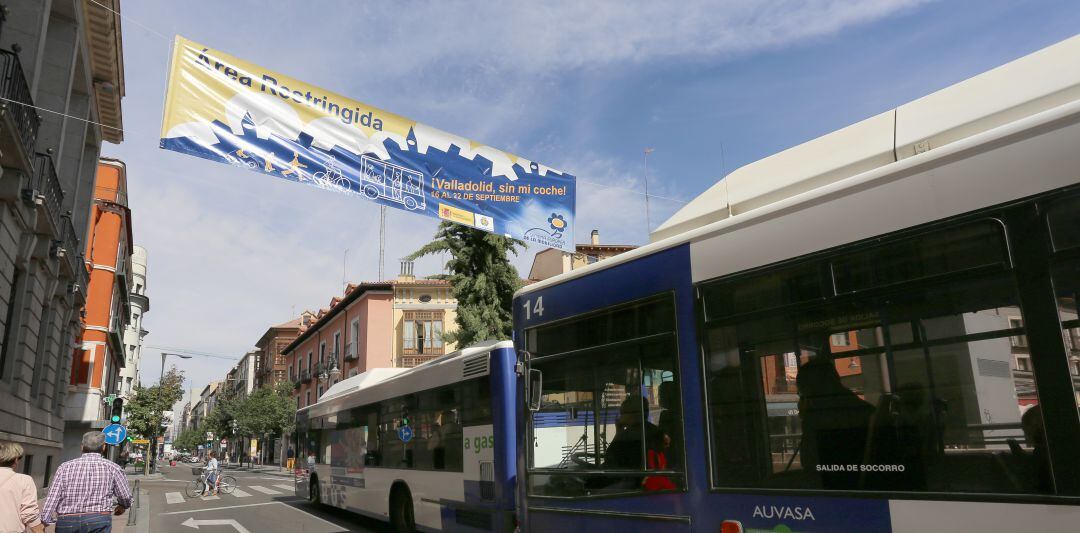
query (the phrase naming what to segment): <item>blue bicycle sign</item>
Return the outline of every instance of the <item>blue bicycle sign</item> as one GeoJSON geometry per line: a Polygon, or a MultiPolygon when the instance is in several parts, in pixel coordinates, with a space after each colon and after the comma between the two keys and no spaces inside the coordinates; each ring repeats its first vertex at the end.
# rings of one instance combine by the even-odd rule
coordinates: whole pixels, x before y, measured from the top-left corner
{"type": "Polygon", "coordinates": [[[117,424],[111,424],[103,429],[102,432],[105,436],[105,443],[111,445],[119,445],[125,441],[127,434],[127,430],[123,425],[117,424]]]}
{"type": "Polygon", "coordinates": [[[413,429],[409,426],[403,426],[398,429],[398,435],[400,440],[407,443],[413,438],[413,429]]]}

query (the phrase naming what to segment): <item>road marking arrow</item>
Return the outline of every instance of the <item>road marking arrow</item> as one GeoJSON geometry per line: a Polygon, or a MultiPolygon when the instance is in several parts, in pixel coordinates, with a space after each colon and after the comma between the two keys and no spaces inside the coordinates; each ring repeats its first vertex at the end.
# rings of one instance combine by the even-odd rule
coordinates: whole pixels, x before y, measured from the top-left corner
{"type": "Polygon", "coordinates": [[[190,518],[181,524],[181,525],[196,529],[203,525],[231,525],[240,533],[251,533],[234,519],[201,520],[195,520],[194,518],[190,518]]]}

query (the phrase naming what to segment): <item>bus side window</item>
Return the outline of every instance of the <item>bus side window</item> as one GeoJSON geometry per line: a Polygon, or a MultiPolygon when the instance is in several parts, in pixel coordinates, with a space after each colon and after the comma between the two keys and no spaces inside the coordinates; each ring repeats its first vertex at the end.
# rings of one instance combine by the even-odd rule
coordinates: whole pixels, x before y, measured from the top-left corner
{"type": "Polygon", "coordinates": [[[1000,223],[981,221],[872,244],[784,270],[716,283],[701,294],[741,295],[769,289],[775,308],[723,317],[724,307],[703,305],[713,316],[705,331],[714,479],[717,486],[804,489],[979,493],[1052,493],[1045,449],[1040,449],[1043,423],[1035,379],[1026,363],[1031,355],[1014,273],[1009,270],[1000,223]],[[820,272],[832,294],[814,300],[802,298],[808,277],[784,278],[785,272],[820,272]]]}

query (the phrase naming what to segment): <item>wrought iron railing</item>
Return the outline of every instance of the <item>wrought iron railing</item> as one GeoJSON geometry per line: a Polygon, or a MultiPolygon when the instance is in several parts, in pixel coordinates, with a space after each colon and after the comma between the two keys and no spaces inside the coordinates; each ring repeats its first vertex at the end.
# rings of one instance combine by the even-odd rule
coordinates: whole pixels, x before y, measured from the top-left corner
{"type": "Polygon", "coordinates": [[[300,382],[308,382],[311,380],[312,374],[309,369],[305,368],[300,371],[300,382]]]}
{"type": "Polygon", "coordinates": [[[5,4],[0,4],[0,35],[2,35],[2,28],[6,22],[8,9],[5,4]]]}
{"type": "Polygon", "coordinates": [[[20,142],[29,161],[32,157],[41,120],[33,106],[33,102],[27,81],[17,54],[7,50],[0,50],[0,98],[0,108],[10,114],[16,126],[20,142]]]}
{"type": "MultiPolygon", "coordinates": [[[[63,229],[60,225],[64,194],[59,181],[51,155],[39,153],[34,155],[33,166],[33,172],[30,183],[30,189],[43,197],[45,206],[54,228],[58,230],[58,235],[63,235],[63,229]]],[[[73,255],[77,250],[70,250],[73,255]]]]}

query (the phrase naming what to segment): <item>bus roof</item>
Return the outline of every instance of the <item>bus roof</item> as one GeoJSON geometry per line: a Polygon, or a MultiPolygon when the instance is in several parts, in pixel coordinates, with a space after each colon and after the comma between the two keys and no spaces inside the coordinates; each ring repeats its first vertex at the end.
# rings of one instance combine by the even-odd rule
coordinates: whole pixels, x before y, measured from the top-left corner
{"type": "Polygon", "coordinates": [[[911,157],[1080,98],[1080,39],[1078,35],[908,103],[737,169],[681,209],[651,233],[650,240],[654,242],[739,214],[818,187],[911,157]]]}
{"type": "MultiPolygon", "coordinates": [[[[313,410],[322,411],[321,407],[331,404],[341,404],[347,401],[349,397],[368,391],[378,394],[376,388],[390,388],[411,376],[419,377],[434,374],[445,378],[451,376],[462,376],[462,372],[449,372],[450,367],[461,366],[464,360],[476,355],[502,348],[513,348],[513,342],[491,340],[481,342],[445,355],[411,368],[374,368],[336,383],[322,395],[316,403],[299,410],[304,411],[313,410]]],[[[422,386],[416,390],[423,390],[427,388],[422,386]]]]}
{"type": "Polygon", "coordinates": [[[1078,35],[876,116],[741,167],[701,194],[651,233],[649,245],[521,288],[517,294],[525,294],[688,242],[745,225],[778,210],[811,203],[813,199],[827,192],[896,174],[917,165],[929,164],[975,144],[985,143],[1054,119],[1059,114],[1071,114],[1080,101],[1080,34],[1078,35]]]}

